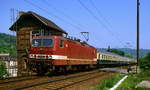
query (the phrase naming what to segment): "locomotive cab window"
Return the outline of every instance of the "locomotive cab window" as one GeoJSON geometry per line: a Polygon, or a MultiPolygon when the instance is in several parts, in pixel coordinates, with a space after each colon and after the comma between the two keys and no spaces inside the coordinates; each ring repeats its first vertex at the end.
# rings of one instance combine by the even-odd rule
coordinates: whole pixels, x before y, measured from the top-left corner
{"type": "Polygon", "coordinates": [[[52,47],[53,43],[53,40],[51,39],[33,39],[32,42],[32,46],[37,47],[42,47],[40,46],[45,47],[52,47]]]}
{"type": "Polygon", "coordinates": [[[43,39],[43,44],[42,42],[43,46],[48,47],[52,47],[53,43],[53,40],[51,39],[43,39]]]}
{"type": "Polygon", "coordinates": [[[64,46],[64,40],[60,40],[60,48],[63,48],[64,46]]]}

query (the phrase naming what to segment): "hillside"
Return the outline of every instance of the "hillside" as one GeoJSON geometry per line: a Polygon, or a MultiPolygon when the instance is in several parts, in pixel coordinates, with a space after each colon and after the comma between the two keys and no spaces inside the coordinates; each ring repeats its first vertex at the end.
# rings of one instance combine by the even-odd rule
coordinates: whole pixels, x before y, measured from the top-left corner
{"type": "Polygon", "coordinates": [[[0,53],[10,53],[10,55],[16,57],[16,37],[8,34],[2,33],[0,33],[0,53]]]}
{"type": "MultiPolygon", "coordinates": [[[[136,49],[124,48],[117,48],[122,51],[123,51],[127,54],[132,55],[135,59],[136,57],[136,49]]],[[[150,53],[150,49],[140,49],[140,57],[142,57],[146,56],[149,51],[150,53]]]]}

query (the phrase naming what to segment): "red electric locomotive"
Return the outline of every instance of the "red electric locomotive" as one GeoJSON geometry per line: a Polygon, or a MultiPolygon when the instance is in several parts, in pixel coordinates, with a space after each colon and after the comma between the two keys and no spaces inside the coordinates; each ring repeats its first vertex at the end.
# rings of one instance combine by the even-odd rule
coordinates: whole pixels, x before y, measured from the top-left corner
{"type": "Polygon", "coordinates": [[[32,67],[38,73],[45,73],[50,70],[57,70],[55,71],[64,70],[76,69],[83,68],[90,68],[95,66],[97,62],[96,61],[96,54],[97,56],[96,48],[93,47],[89,45],[84,42],[80,42],[80,40],[75,40],[61,36],[35,36],[33,37],[32,38],[32,45],[29,50],[30,52],[29,56],[32,63],[33,64],[31,65],[35,67],[32,67]]]}

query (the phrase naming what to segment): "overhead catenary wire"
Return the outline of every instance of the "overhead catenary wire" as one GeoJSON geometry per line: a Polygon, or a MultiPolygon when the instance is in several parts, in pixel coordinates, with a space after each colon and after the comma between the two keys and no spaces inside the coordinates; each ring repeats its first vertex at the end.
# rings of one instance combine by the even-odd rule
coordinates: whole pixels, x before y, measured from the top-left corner
{"type": "MultiPolygon", "coordinates": [[[[110,22],[108,20],[101,12],[96,6],[92,0],[88,0],[90,1],[90,3],[97,12],[99,16],[103,19],[103,21],[107,24],[108,28],[112,28],[112,26],[110,22]]],[[[123,44],[123,42],[115,35],[111,32],[111,33],[119,42],[123,44]]]]}
{"type": "MultiPolygon", "coordinates": [[[[72,22],[73,22],[80,27],[80,32],[84,32],[86,31],[84,30],[89,28],[85,27],[89,25],[85,25],[85,22],[84,25],[79,23],[79,21],[75,20],[71,17],[62,11],[58,9],[53,5],[48,2],[47,0],[43,0],[42,3],[43,3],[49,7],[50,7],[56,11],[60,13],[62,13],[60,14],[67,18],[72,22]],[[82,30],[81,31],[81,29],[82,29],[82,30]]],[[[85,37],[84,36],[84,38],[85,38],[85,37]]],[[[88,36],[88,38],[89,38],[89,37],[88,36]]]]}
{"type": "MultiPolygon", "coordinates": [[[[112,26],[106,17],[104,17],[104,16],[101,12],[96,6],[92,0],[89,0],[94,9],[96,10],[98,14],[103,20],[106,24],[107,24],[108,28],[112,28],[112,26]]],[[[122,41],[120,40],[118,36],[116,36],[116,33],[114,36],[113,32],[111,32],[116,39],[121,43],[124,45],[122,41]]]]}
{"type": "Polygon", "coordinates": [[[24,0],[24,1],[33,6],[46,13],[51,16],[57,18],[55,19],[59,19],[59,20],[64,22],[70,25],[78,30],[78,29],[81,30],[81,28],[69,22],[58,16],[57,16],[43,8],[42,8],[28,0],[24,0]]]}
{"type": "MultiPolygon", "coordinates": [[[[84,31],[80,28],[82,27],[83,28],[85,27],[83,25],[81,26],[80,27],[73,24],[57,16],[52,13],[51,13],[45,9],[44,9],[39,6],[35,4],[30,1],[26,0],[24,0],[24,1],[33,6],[37,8],[38,8],[38,9],[43,11],[49,15],[58,19],[70,25],[76,29],[81,31],[79,32],[84,31]]],[[[64,15],[67,17],[69,15],[63,14],[64,15]]],[[[59,10],[57,9],[55,8],[55,10],[59,10]]],[[[74,20],[72,19],[71,19],[72,21],[74,20]]],[[[52,6],[51,5],[51,7],[52,7],[52,6]]],[[[53,9],[54,9],[54,8],[53,7],[53,9]]],[[[69,19],[70,19],[70,18],[69,17],[69,19]]],[[[94,41],[93,40],[93,42],[94,42],[94,41]]]]}
{"type": "MultiPolygon", "coordinates": [[[[91,5],[92,5],[92,6],[96,11],[101,19],[106,23],[106,27],[107,25],[109,29],[112,28],[113,28],[111,24],[107,18],[102,14],[99,8],[97,8],[96,4],[91,0],[89,0],[91,5]]],[[[115,34],[112,32],[111,32],[114,37],[125,47],[126,46],[126,42],[122,42],[122,40],[120,40],[119,36],[118,38],[119,33],[118,35],[116,31],[115,34]]],[[[130,42],[131,42],[131,41],[130,40],[130,42]]],[[[132,43],[133,43],[133,42],[132,41],[132,43]]],[[[131,46],[132,48],[132,45],[131,46]]]]}
{"type": "MultiPolygon", "coordinates": [[[[109,21],[105,16],[101,13],[100,9],[99,9],[96,7],[95,3],[93,2],[93,0],[89,0],[94,9],[96,10],[99,16],[103,19],[103,21],[105,22],[109,28],[112,28],[112,26],[111,23],[109,21]]],[[[123,43],[119,38],[118,36],[116,36],[116,34],[115,34],[115,36],[118,39],[118,41],[123,43]]],[[[125,47],[125,44],[124,44],[125,47]]],[[[115,33],[116,33],[116,32],[115,33]]],[[[118,35],[118,34],[117,34],[118,35]]]]}
{"type": "Polygon", "coordinates": [[[87,10],[90,15],[99,23],[111,34],[115,39],[116,37],[116,41],[117,39],[119,43],[123,45],[122,41],[119,40],[112,32],[99,18],[87,7],[79,0],[78,0],[79,4],[86,10],[87,10]]]}
{"type": "Polygon", "coordinates": [[[104,22],[107,23],[108,26],[111,27],[113,26],[111,24],[108,20],[101,12],[96,6],[92,0],[88,0],[90,1],[90,3],[97,12],[99,16],[103,19],[104,22]]]}
{"type": "MultiPolygon", "coordinates": [[[[81,25],[80,27],[73,24],[55,15],[51,13],[45,9],[44,9],[39,6],[35,4],[30,1],[26,0],[24,0],[24,1],[37,8],[38,8],[38,9],[43,11],[49,15],[51,15],[51,16],[56,18],[59,19],[59,20],[64,22],[70,25],[78,30],[80,30],[80,32],[84,30],[81,29],[81,25]]],[[[56,11],[56,8],[55,9],[56,11]]],[[[57,8],[57,10],[58,10],[58,9],[57,8]]],[[[64,13],[64,15],[65,15],[65,14],[64,13]]],[[[83,27],[83,26],[82,25],[82,27],[83,27]]]]}
{"type": "Polygon", "coordinates": [[[36,4],[31,1],[27,0],[24,0],[25,2],[38,9],[44,12],[50,16],[55,18],[61,21],[62,22],[63,22],[71,26],[77,30],[81,30],[81,28],[80,27],[73,24],[58,16],[50,12],[46,9],[43,8],[36,4]]]}
{"type": "MultiPolygon", "coordinates": [[[[53,5],[48,2],[47,0],[43,0],[42,3],[43,3],[49,7],[50,7],[56,11],[60,13],[62,13],[60,14],[66,17],[72,22],[73,22],[81,28],[80,31],[80,32],[84,32],[85,30],[85,28],[88,29],[90,28],[84,27],[89,25],[85,25],[85,22],[84,25],[79,23],[77,20],[75,20],[71,17],[62,11],[58,9],[53,5]],[[82,30],[81,31],[81,29],[82,29],[82,30]]],[[[84,38],[85,38],[85,37],[84,36],[84,38]]],[[[89,38],[89,37],[88,36],[88,38],[89,38]]]]}
{"type": "Polygon", "coordinates": [[[112,32],[100,19],[87,7],[79,0],[78,0],[79,4],[89,12],[92,17],[93,15],[93,17],[97,22],[98,20],[98,24],[99,22],[109,33],[113,36],[122,44],[124,44],[119,40],[118,39],[112,32]]]}
{"type": "MultiPolygon", "coordinates": [[[[39,9],[40,10],[41,10],[51,16],[56,18],[57,19],[58,19],[70,25],[78,30],[81,30],[82,31],[81,27],[75,25],[69,22],[58,16],[57,16],[54,14],[48,11],[47,10],[47,9],[42,8],[39,6],[28,0],[24,0],[24,1],[33,6],[39,9]]],[[[105,26],[104,23],[103,26],[105,26]]],[[[56,11],[56,8],[55,9],[56,11]]],[[[96,17],[96,16],[95,15],[95,17],[96,17]]],[[[106,26],[106,28],[107,28],[107,27],[106,26]]]]}
{"type": "MultiPolygon", "coordinates": [[[[44,3],[46,5],[51,8],[54,9],[56,11],[62,14],[61,15],[65,16],[66,18],[68,18],[71,22],[75,22],[80,28],[84,29],[88,27],[85,27],[85,24],[84,25],[79,23],[79,21],[73,19],[73,18],[68,15],[66,13],[58,9],[55,6],[49,3],[47,0],[44,0],[40,2],[44,3]]],[[[86,26],[87,26],[87,25],[86,26]]]]}
{"type": "MultiPolygon", "coordinates": [[[[86,27],[78,22],[78,21],[75,20],[71,17],[62,11],[58,9],[53,5],[48,2],[47,0],[42,0],[44,1],[40,1],[43,3],[54,10],[60,13],[62,14],[60,15],[62,15],[68,19],[72,22],[74,22],[74,24],[76,24],[79,28],[80,26],[80,32],[85,31],[85,29],[86,27]],[[82,30],[81,31],[81,29],[82,29],[82,30]]],[[[77,30],[79,30],[78,28],[77,30]]]]}

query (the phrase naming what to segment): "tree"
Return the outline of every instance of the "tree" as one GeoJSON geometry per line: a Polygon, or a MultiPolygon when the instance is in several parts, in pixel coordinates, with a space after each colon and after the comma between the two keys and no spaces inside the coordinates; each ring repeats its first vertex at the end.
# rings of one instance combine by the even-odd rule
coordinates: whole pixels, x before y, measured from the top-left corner
{"type": "Polygon", "coordinates": [[[145,55],[145,57],[140,59],[140,68],[146,69],[144,68],[150,68],[150,53],[148,53],[146,57],[145,55]]]}
{"type": "Polygon", "coordinates": [[[122,51],[115,49],[109,49],[106,51],[110,52],[123,56],[125,56],[125,53],[122,51]]]}
{"type": "Polygon", "coordinates": [[[1,41],[0,46],[0,53],[9,53],[12,57],[16,57],[17,56],[16,53],[17,53],[16,48],[16,37],[8,34],[2,33],[0,33],[0,43],[1,41]]]}
{"type": "Polygon", "coordinates": [[[134,57],[129,54],[127,54],[124,56],[131,58],[132,58],[134,57]]]}
{"type": "Polygon", "coordinates": [[[4,79],[3,78],[8,76],[8,74],[6,68],[5,62],[1,61],[0,62],[0,79],[4,79]]]}

